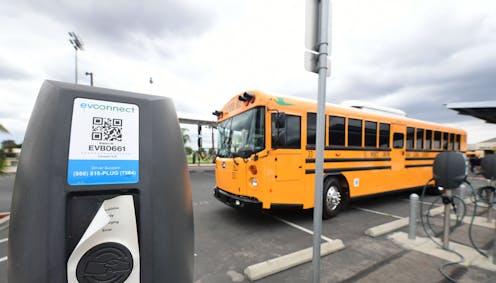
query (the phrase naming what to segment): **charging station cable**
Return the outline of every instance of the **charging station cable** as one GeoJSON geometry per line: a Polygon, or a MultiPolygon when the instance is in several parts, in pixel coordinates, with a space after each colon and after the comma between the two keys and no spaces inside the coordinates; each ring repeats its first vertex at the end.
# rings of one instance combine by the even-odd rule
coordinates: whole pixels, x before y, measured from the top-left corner
{"type": "MultiPolygon", "coordinates": [[[[423,205],[427,188],[434,179],[430,179],[424,186],[422,190],[420,205],[420,216],[421,224],[426,235],[430,239],[437,245],[441,248],[454,254],[458,256],[461,259],[457,261],[452,261],[442,264],[439,268],[440,273],[450,282],[458,282],[446,273],[444,269],[448,266],[462,263],[465,259],[461,254],[453,250],[448,248],[444,248],[442,244],[437,241],[431,234],[432,232],[435,236],[435,232],[432,227],[429,220],[430,215],[430,211],[434,205],[440,198],[436,199],[436,201],[432,202],[427,212],[426,216],[427,226],[424,220],[424,210],[423,205]],[[429,233],[428,227],[432,231],[429,233]]],[[[455,209],[456,206],[453,200],[454,200],[455,196],[452,198],[448,198],[444,201],[449,201],[455,209]]],[[[457,223],[453,229],[459,226],[458,222],[460,222],[464,215],[459,220],[457,216],[457,223]]],[[[463,205],[465,208],[465,205],[462,199],[457,197],[463,205]]]]}
{"type": "Polygon", "coordinates": [[[491,208],[491,203],[490,203],[480,196],[482,196],[481,190],[495,190],[495,188],[490,186],[486,186],[481,188],[477,191],[473,186],[468,180],[464,181],[468,184],[471,189],[472,193],[474,208],[473,213],[469,227],[469,239],[473,247],[477,252],[485,257],[489,257],[489,255],[485,252],[480,249],[475,243],[473,239],[473,225],[476,215],[477,217],[477,212],[478,202],[481,201],[490,205],[490,210],[491,208]]]}

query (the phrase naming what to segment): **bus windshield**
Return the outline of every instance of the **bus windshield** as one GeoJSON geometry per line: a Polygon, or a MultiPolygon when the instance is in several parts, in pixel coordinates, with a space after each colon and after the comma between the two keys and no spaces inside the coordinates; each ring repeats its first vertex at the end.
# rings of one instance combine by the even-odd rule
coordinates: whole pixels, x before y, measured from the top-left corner
{"type": "Polygon", "coordinates": [[[240,157],[247,158],[252,154],[260,151],[265,148],[265,107],[257,107],[221,122],[218,125],[219,140],[218,138],[218,157],[240,157]]]}

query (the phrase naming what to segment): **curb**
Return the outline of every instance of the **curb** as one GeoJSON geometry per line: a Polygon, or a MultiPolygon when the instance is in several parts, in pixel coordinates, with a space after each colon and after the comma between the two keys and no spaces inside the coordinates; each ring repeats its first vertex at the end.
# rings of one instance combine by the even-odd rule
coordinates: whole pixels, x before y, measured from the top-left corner
{"type": "MultiPolygon", "coordinates": [[[[371,237],[378,237],[394,231],[407,226],[409,225],[409,217],[405,217],[405,218],[400,219],[372,227],[368,229],[363,232],[367,235],[371,237]]],[[[430,210],[430,215],[433,216],[441,214],[444,212],[444,208],[445,207],[441,206],[430,210]]]]}
{"type": "MultiPolygon", "coordinates": [[[[414,240],[408,240],[408,234],[403,232],[396,232],[388,237],[390,240],[408,250],[413,250],[448,261],[456,262],[460,259],[459,256],[445,249],[434,243],[428,238],[418,237],[414,240]]],[[[451,241],[449,244],[451,250],[454,250],[463,256],[464,260],[460,264],[468,267],[473,266],[490,271],[496,272],[496,265],[491,263],[488,259],[481,255],[471,247],[467,246],[451,241]]],[[[440,242],[442,240],[436,239],[440,242]]]]}
{"type": "MultiPolygon", "coordinates": [[[[244,273],[249,279],[251,281],[257,280],[265,277],[288,269],[307,262],[312,261],[313,247],[311,247],[289,254],[285,255],[262,262],[249,266],[245,268],[244,273]]],[[[334,252],[344,249],[345,247],[341,240],[334,240],[330,242],[325,242],[321,244],[321,256],[325,256],[334,252]]]]}
{"type": "Polygon", "coordinates": [[[0,217],[0,231],[6,229],[9,225],[10,218],[10,214],[3,214],[5,215],[0,215],[1,219],[0,217]]]}

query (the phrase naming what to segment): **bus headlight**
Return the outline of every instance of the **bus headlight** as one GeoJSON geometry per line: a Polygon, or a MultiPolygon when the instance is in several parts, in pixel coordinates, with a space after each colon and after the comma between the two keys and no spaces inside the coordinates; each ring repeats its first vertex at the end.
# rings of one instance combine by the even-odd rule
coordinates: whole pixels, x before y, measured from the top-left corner
{"type": "Polygon", "coordinates": [[[257,187],[258,185],[258,180],[256,178],[252,177],[251,179],[250,177],[250,183],[253,187],[257,187]]]}

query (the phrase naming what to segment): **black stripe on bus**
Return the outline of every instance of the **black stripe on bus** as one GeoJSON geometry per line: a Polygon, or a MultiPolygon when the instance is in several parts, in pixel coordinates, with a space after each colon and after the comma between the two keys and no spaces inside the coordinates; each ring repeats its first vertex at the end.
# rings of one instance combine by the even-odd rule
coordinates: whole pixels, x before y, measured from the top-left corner
{"type": "MultiPolygon", "coordinates": [[[[391,151],[391,148],[382,148],[368,147],[348,146],[325,146],[324,150],[341,150],[360,151],[391,151]]],[[[306,150],[315,150],[317,146],[313,145],[307,145],[306,148],[306,150]]]]}
{"type": "Polygon", "coordinates": [[[412,161],[417,160],[415,161],[422,160],[435,160],[435,159],[433,156],[432,158],[426,157],[409,157],[411,158],[406,158],[407,161],[412,161]]]}
{"type": "MultiPolygon", "coordinates": [[[[324,169],[324,173],[337,173],[349,171],[361,171],[374,170],[378,170],[391,169],[391,166],[377,166],[373,167],[365,167],[345,168],[338,168],[328,169],[324,169]]],[[[307,174],[315,174],[315,169],[308,169],[304,172],[307,174]]]]}
{"type": "MultiPolygon", "coordinates": [[[[324,162],[358,162],[377,161],[391,161],[391,158],[326,158],[325,157],[324,162]]],[[[315,163],[316,160],[313,158],[308,158],[304,161],[306,161],[306,163],[315,163]]]]}
{"type": "Polygon", "coordinates": [[[435,153],[433,152],[438,153],[445,151],[443,150],[431,150],[415,149],[408,149],[405,151],[410,152],[428,152],[435,153]]]}
{"type": "Polygon", "coordinates": [[[411,165],[405,165],[406,168],[410,168],[425,167],[431,167],[434,165],[432,164],[415,164],[411,165]]]}

